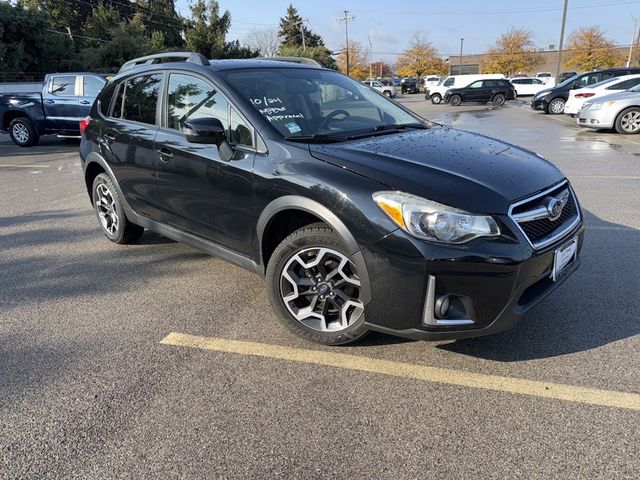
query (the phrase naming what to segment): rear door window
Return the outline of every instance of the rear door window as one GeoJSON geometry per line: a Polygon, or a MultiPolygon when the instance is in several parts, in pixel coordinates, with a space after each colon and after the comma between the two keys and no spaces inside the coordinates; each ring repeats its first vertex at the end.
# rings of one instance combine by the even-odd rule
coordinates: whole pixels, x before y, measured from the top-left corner
{"type": "Polygon", "coordinates": [[[76,76],[70,75],[63,76],[55,76],[52,80],[50,93],[57,96],[76,96],[76,91],[75,87],[76,83],[76,76]]]}
{"type": "Polygon", "coordinates": [[[124,103],[122,113],[122,119],[153,125],[156,123],[156,112],[159,89],[162,79],[162,74],[149,74],[140,76],[127,80],[124,95],[124,103]]]}
{"type": "Polygon", "coordinates": [[[106,81],[100,78],[91,76],[83,76],[83,96],[96,97],[103,87],[105,85],[106,81]]]}
{"type": "Polygon", "coordinates": [[[623,81],[606,88],[608,90],[627,90],[634,87],[639,84],[640,84],[640,78],[633,78],[635,79],[631,79],[623,81]]]}

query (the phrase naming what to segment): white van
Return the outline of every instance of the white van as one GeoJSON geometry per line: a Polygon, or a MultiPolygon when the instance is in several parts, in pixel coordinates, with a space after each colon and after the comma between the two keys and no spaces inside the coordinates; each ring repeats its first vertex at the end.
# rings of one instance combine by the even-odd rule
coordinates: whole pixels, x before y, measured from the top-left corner
{"type": "Polygon", "coordinates": [[[428,89],[425,97],[426,101],[430,99],[433,104],[439,104],[442,102],[445,92],[451,88],[462,88],[467,86],[477,80],[492,79],[502,79],[506,77],[501,74],[472,74],[468,75],[452,75],[448,76],[435,86],[428,89]]]}

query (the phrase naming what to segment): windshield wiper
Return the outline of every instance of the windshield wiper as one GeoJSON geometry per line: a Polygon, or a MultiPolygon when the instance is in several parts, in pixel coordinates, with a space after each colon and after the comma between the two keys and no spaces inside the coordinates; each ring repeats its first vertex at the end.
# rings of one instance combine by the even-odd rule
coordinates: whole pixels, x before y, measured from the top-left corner
{"type": "Polygon", "coordinates": [[[391,124],[379,125],[370,130],[363,132],[352,134],[345,138],[350,139],[362,138],[372,136],[396,133],[403,131],[407,129],[428,129],[429,127],[423,124],[419,123],[413,123],[409,124],[391,124]]]}
{"type": "Polygon", "coordinates": [[[347,138],[343,135],[329,134],[314,134],[310,135],[288,136],[283,137],[290,141],[308,143],[333,143],[343,141],[347,138]]]}

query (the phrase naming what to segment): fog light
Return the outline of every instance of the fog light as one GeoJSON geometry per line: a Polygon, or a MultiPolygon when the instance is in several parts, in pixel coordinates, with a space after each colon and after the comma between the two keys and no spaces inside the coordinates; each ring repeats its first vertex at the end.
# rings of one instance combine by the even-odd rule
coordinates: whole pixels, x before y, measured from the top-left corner
{"type": "Polygon", "coordinates": [[[435,306],[435,316],[440,319],[446,318],[451,304],[450,296],[446,295],[441,295],[436,299],[435,306]]]}
{"type": "Polygon", "coordinates": [[[592,124],[598,124],[599,122],[599,120],[595,119],[591,119],[590,122],[592,124]]]}

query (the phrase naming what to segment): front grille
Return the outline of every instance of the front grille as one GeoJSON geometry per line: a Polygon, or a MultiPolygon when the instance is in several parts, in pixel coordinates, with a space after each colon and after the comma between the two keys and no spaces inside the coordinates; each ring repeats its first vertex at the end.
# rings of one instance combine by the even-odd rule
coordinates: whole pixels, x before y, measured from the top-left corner
{"type": "Polygon", "coordinates": [[[562,237],[567,233],[578,223],[580,216],[578,205],[573,192],[566,181],[559,185],[513,205],[510,210],[510,215],[535,249],[540,248],[562,237]],[[567,202],[564,206],[560,215],[557,219],[551,220],[548,215],[543,218],[537,218],[529,220],[522,220],[527,216],[544,209],[545,202],[551,197],[560,197],[564,191],[570,192],[567,202]]]}

